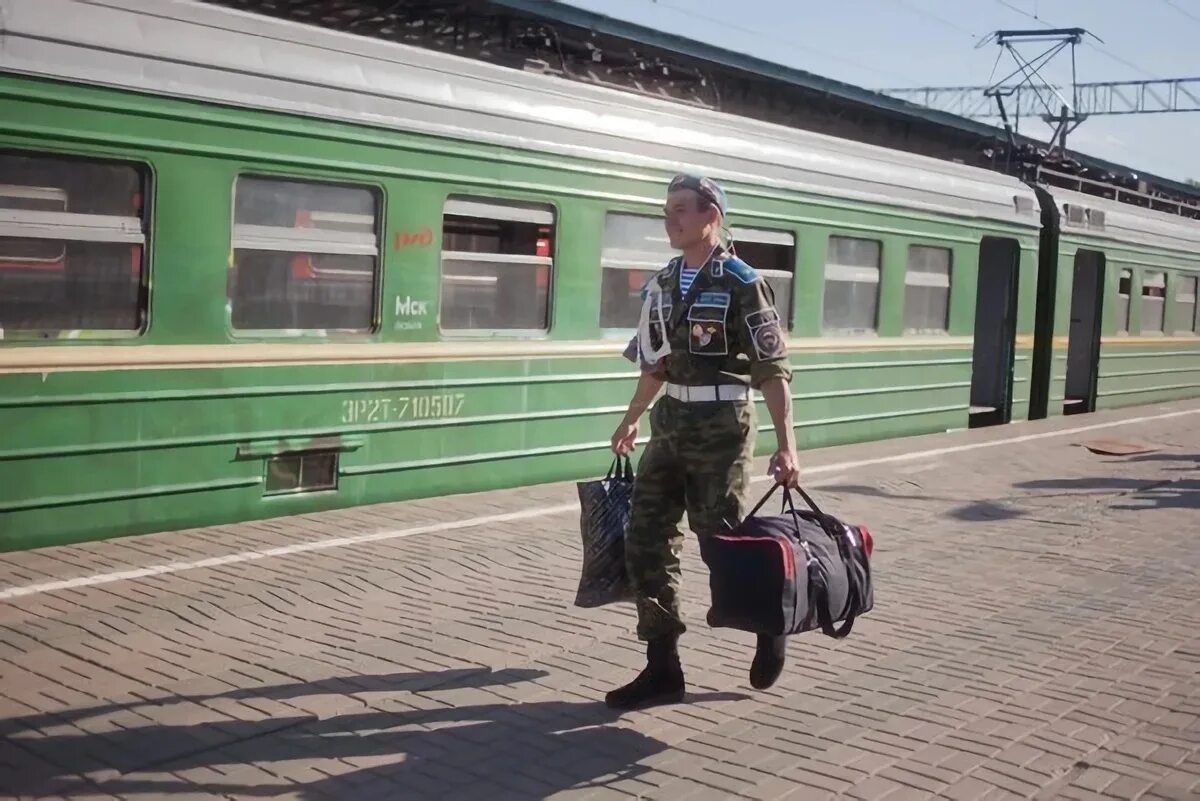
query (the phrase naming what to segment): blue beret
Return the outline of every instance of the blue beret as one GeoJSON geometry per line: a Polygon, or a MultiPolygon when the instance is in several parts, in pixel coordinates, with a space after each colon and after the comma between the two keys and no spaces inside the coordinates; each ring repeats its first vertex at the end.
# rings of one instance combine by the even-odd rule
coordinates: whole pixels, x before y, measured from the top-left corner
{"type": "Polygon", "coordinates": [[[728,202],[724,190],[714,181],[706,177],[693,174],[679,174],[673,178],[668,188],[668,192],[684,189],[694,190],[717,206],[723,216],[728,214],[728,202]]]}

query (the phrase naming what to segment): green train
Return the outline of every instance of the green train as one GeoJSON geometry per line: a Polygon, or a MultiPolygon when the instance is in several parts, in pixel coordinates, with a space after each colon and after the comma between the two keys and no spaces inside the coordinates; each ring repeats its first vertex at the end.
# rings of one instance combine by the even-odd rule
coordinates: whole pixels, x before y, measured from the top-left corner
{"type": "Polygon", "coordinates": [[[181,0],[0,0],[0,548],[9,550],[596,475],[606,467],[608,438],[630,395],[634,368],[620,356],[638,316],[638,287],[671,256],[659,218],[666,181],[682,169],[706,172],[728,188],[737,251],[771,281],[789,330],[798,436],[802,448],[931,432],[1200,395],[1199,224],[1184,208],[1156,210],[959,165],[423,50],[181,0]]]}

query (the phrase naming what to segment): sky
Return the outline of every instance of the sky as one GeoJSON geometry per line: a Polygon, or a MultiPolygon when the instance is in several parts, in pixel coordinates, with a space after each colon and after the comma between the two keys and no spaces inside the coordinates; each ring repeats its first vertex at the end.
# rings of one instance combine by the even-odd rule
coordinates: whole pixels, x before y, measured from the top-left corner
{"type": "MultiPolygon", "coordinates": [[[[1200,77],[1200,0],[737,0],[732,4],[701,0],[559,0],[582,8],[871,89],[926,86],[984,86],[1017,68],[1012,56],[984,37],[999,29],[1031,29],[1041,27],[1081,27],[1095,35],[1075,49],[1079,82],[1200,77]]],[[[1068,139],[1068,148],[1171,179],[1200,179],[1200,112],[1088,118],[1068,139]]],[[[1051,83],[1070,83],[1070,49],[1041,72],[1051,83]]],[[[1020,133],[1046,140],[1052,129],[1040,120],[1022,119],[1020,133]]],[[[1041,52],[1038,45],[1021,45],[1020,50],[1028,59],[1041,52]]]]}

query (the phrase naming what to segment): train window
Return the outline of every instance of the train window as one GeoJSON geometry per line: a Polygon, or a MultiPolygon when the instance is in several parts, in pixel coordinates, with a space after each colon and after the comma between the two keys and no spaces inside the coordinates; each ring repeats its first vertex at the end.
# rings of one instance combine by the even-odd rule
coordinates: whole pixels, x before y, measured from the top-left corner
{"type": "Polygon", "coordinates": [[[822,329],[826,332],[845,334],[859,334],[877,331],[881,261],[881,243],[877,241],[834,236],[829,239],[825,269],[825,281],[822,329]]]}
{"type": "Polygon", "coordinates": [[[554,210],[549,206],[500,201],[450,197],[444,208],[441,280],[440,325],[444,332],[467,331],[545,332],[549,327],[549,300],[554,248],[555,223],[554,210]]]}
{"type": "Polygon", "coordinates": [[[1197,306],[1200,283],[1200,277],[1183,275],[1178,276],[1175,300],[1176,304],[1176,310],[1174,318],[1174,328],[1179,333],[1200,332],[1200,319],[1197,306]]]}
{"type": "Polygon", "coordinates": [[[143,167],[125,163],[30,154],[0,153],[0,331],[38,333],[75,330],[140,332],[145,320],[145,299],[142,290],[145,265],[147,172],[143,167]]]}
{"type": "Polygon", "coordinates": [[[671,247],[660,218],[613,212],[606,216],[601,255],[602,278],[601,283],[600,324],[602,329],[631,329],[637,326],[641,307],[640,290],[651,277],[678,253],[671,247]]]}
{"type": "Polygon", "coordinates": [[[904,327],[905,333],[914,334],[943,333],[948,330],[948,323],[952,253],[950,249],[917,245],[909,246],[905,284],[904,327]]]}
{"type": "Polygon", "coordinates": [[[776,308],[789,331],[792,327],[792,288],[794,272],[796,243],[794,234],[790,232],[747,228],[733,228],[736,254],[761,274],[773,290],[776,308]]]}
{"type": "Polygon", "coordinates": [[[1130,312],[1130,302],[1133,272],[1130,268],[1120,269],[1118,288],[1117,324],[1119,333],[1127,334],[1129,330],[1130,312]]]}
{"type": "Polygon", "coordinates": [[[227,280],[233,328],[241,330],[270,331],[370,331],[374,328],[379,262],[379,197],[371,188],[305,182],[297,180],[242,176],[236,182],[234,200],[233,265],[227,280]]]}
{"type": "Polygon", "coordinates": [[[1164,329],[1165,297],[1166,293],[1165,280],[1165,272],[1148,271],[1143,275],[1141,333],[1161,333],[1164,329]]]}

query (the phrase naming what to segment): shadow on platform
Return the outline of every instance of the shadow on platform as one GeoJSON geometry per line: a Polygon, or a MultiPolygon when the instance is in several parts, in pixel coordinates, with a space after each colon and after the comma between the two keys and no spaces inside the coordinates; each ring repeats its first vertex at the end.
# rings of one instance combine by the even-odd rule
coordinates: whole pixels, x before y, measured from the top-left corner
{"type": "MultiPolygon", "coordinates": [[[[439,699],[439,694],[513,685],[546,676],[544,670],[466,670],[345,677],[196,696],[170,696],[133,704],[105,705],[0,721],[0,735],[31,757],[21,766],[0,767],[0,791],[16,795],[93,796],[97,791],[127,798],[209,793],[217,797],[268,798],[285,794],[303,799],[450,798],[472,801],[541,797],[572,788],[600,786],[645,772],[637,763],[667,748],[666,744],[629,729],[609,725],[618,717],[601,703],[553,701],[451,705],[452,698],[439,699]],[[385,692],[368,707],[362,698],[344,700],[364,707],[323,719],[297,709],[295,716],[173,725],[156,723],[128,727],[130,719],[138,714],[143,721],[178,704],[246,701],[251,712],[254,698],[284,701],[310,695],[385,692]],[[120,720],[103,733],[89,735],[80,726],[91,720],[120,720]],[[263,769],[254,781],[238,781],[238,766],[253,763],[263,769]],[[288,762],[311,761],[297,768],[288,762]]],[[[690,694],[688,702],[744,698],[738,693],[690,694]]]]}
{"type": "MultiPolygon", "coordinates": [[[[1142,510],[1171,508],[1200,509],[1200,479],[1180,477],[1157,481],[1141,478],[1089,477],[1085,478],[1041,479],[1015,483],[1012,488],[1028,493],[1008,498],[991,498],[968,501],[964,499],[920,492],[920,486],[914,483],[915,491],[895,492],[874,486],[845,484],[823,486],[822,491],[831,494],[849,494],[886,500],[923,501],[960,505],[948,512],[949,517],[966,522],[980,522],[1017,519],[1046,513],[1044,505],[1028,507],[1022,501],[1037,502],[1052,498],[1068,498],[1092,495],[1109,495],[1115,497],[1111,508],[1119,510],[1142,510]]],[[[1200,473],[1200,454],[1172,454],[1154,453],[1121,458],[1119,462],[1172,462],[1180,465],[1164,468],[1171,473],[1200,473]]]]}
{"type": "Polygon", "coordinates": [[[1128,461],[1139,462],[1179,462],[1182,466],[1165,468],[1171,471],[1183,471],[1200,470],[1200,454],[1172,453],[1155,453],[1129,457],[1128,461]]]}
{"type": "Polygon", "coordinates": [[[1110,504],[1110,509],[1132,511],[1173,508],[1180,509],[1200,509],[1200,479],[1176,479],[1157,481],[1104,477],[1103,478],[1049,479],[1026,482],[1015,485],[1019,488],[1038,490],[1065,489],[1081,495],[1090,493],[1114,496],[1114,502],[1110,504]]]}

